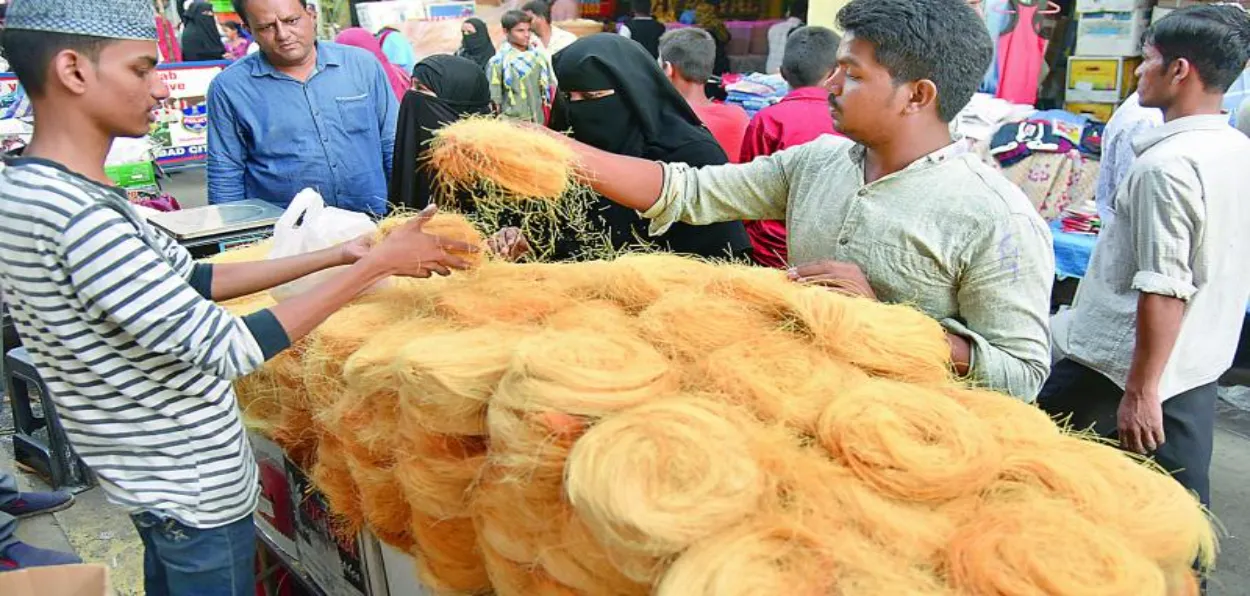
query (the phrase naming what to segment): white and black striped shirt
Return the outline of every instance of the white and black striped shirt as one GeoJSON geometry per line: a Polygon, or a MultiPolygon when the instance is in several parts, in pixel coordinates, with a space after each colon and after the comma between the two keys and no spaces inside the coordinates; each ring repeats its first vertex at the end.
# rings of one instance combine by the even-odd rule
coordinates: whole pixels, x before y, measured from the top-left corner
{"type": "Polygon", "coordinates": [[[269,310],[238,319],[209,300],[212,267],[195,263],[185,249],[141,220],[119,189],[103,186],[72,173],[52,161],[13,159],[0,172],[0,280],[18,329],[48,389],[75,450],[96,473],[110,499],[132,511],[154,511],[196,528],[219,527],[250,515],[258,495],[256,470],[230,381],[251,372],[289,344],[287,336],[269,310]]]}

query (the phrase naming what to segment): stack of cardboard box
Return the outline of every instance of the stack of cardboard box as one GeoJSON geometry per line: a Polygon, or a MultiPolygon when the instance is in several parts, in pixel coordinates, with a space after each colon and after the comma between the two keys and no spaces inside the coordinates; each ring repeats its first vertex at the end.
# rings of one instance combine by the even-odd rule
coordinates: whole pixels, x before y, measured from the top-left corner
{"type": "Polygon", "coordinates": [[[1078,25],[1075,52],[1068,60],[1065,108],[1070,112],[1086,114],[1104,122],[1108,120],[1117,105],[1135,90],[1136,84],[1136,68],[1140,63],[1142,35],[1148,25],[1154,0],[1077,0],[1078,25]]]}

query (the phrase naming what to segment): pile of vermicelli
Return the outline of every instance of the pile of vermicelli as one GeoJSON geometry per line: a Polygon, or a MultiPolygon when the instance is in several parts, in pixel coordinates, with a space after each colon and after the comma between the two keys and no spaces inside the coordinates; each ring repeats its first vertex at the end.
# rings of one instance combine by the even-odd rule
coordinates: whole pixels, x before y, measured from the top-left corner
{"type": "MultiPolygon", "coordinates": [[[[996,393],[965,387],[947,375],[948,348],[940,325],[915,310],[792,285],[781,272],[705,263],[673,256],[636,255],[605,262],[517,265],[486,261],[474,271],[421,281],[392,280],[326,321],[314,333],[237,386],[247,421],[282,444],[310,473],[349,533],[367,525],[382,540],[415,556],[422,580],[437,594],[658,594],[666,596],[793,594],[1161,595],[1198,593],[1192,563],[1211,564],[1216,549],[1212,526],[1202,508],[1175,481],[1111,448],[1064,432],[1037,409],[996,393]]],[[[271,303],[259,295],[227,304],[240,314],[271,303]]],[[[464,230],[457,222],[443,220],[440,230],[464,230]]]]}

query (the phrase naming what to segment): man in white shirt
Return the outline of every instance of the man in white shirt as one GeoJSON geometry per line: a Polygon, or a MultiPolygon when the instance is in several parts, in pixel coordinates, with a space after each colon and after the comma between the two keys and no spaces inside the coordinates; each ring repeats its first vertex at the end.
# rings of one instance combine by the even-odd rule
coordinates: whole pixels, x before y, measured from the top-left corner
{"type": "Polygon", "coordinates": [[[1164,124],[1162,110],[1141,106],[1138,93],[1134,92],[1118,107],[1107,124],[1104,132],[1102,156],[1095,192],[1097,212],[1105,228],[1110,225],[1114,218],[1113,204],[1117,188],[1126,178],[1136,158],[1132,141],[1141,133],[1164,124]]]}
{"type": "Polygon", "coordinates": [[[1250,289],[1250,212],[1243,195],[1250,186],[1250,139],[1230,126],[1221,109],[1222,97],[1250,57],[1250,16],[1237,6],[1203,5],[1178,10],[1153,25],[1147,33],[1142,66],[1138,67],[1140,104],[1163,110],[1164,124],[1132,139],[1138,158],[1114,197],[1114,220],[1099,242],[1073,308],[1053,323],[1055,345],[1066,358],[1056,364],[1039,397],[1039,405],[1054,415],[1072,415],[1072,424],[1118,439],[1122,448],[1151,456],[1208,505],[1217,380],[1232,363],[1250,289]]]}
{"type": "Polygon", "coordinates": [[[795,0],[789,7],[787,19],[770,26],[767,34],[769,45],[769,50],[767,55],[765,73],[770,74],[779,74],[785,53],[786,42],[791,32],[804,25],[807,17],[808,5],[807,0],[795,0]]]}
{"type": "Polygon", "coordinates": [[[531,29],[534,34],[531,38],[531,42],[542,50],[549,59],[556,53],[578,40],[577,36],[551,23],[551,11],[550,4],[544,0],[532,0],[523,6],[522,10],[531,17],[531,29]]]}

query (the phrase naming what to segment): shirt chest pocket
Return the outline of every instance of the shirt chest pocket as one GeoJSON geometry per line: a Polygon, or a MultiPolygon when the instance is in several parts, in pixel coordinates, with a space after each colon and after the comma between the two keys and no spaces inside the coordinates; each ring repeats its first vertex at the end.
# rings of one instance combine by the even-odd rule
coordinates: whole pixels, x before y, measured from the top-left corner
{"type": "Polygon", "coordinates": [[[335,99],[343,124],[344,130],[348,133],[362,133],[370,130],[370,124],[376,124],[377,114],[372,113],[371,106],[366,93],[358,96],[344,97],[336,97],[335,99]]]}
{"type": "Polygon", "coordinates": [[[955,277],[938,257],[876,241],[870,241],[864,248],[870,253],[869,260],[884,271],[889,271],[891,279],[898,281],[899,288],[907,287],[913,291],[922,291],[926,294],[938,294],[955,286],[955,277]]]}

